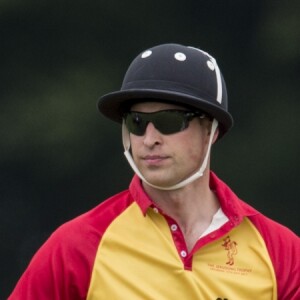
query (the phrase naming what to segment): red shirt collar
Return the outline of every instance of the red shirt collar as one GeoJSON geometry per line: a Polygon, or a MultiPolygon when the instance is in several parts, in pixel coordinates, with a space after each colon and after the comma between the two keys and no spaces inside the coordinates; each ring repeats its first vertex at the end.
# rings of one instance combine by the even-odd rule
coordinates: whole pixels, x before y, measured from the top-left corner
{"type": "Polygon", "coordinates": [[[133,198],[137,203],[141,209],[144,215],[146,214],[148,208],[154,206],[154,203],[146,193],[142,185],[140,178],[136,175],[135,174],[130,184],[129,189],[130,192],[133,197],[133,198]]]}
{"type": "MultiPolygon", "coordinates": [[[[256,210],[238,198],[232,190],[221,180],[211,171],[210,174],[210,187],[215,193],[219,200],[222,209],[225,214],[230,220],[236,224],[240,223],[245,216],[249,216],[259,214],[256,210]]],[[[133,178],[129,187],[129,190],[134,199],[141,209],[144,215],[145,215],[149,207],[155,207],[155,204],[146,193],[142,186],[141,181],[136,174],[133,178]]]]}

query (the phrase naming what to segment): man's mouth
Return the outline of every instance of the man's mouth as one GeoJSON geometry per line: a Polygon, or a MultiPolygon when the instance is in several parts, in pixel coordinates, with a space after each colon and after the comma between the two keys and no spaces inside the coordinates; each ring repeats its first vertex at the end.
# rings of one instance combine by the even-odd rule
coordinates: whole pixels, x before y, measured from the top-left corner
{"type": "Polygon", "coordinates": [[[168,156],[160,155],[147,155],[143,157],[143,159],[147,164],[154,165],[159,164],[163,162],[167,159],[168,159],[168,156]]]}

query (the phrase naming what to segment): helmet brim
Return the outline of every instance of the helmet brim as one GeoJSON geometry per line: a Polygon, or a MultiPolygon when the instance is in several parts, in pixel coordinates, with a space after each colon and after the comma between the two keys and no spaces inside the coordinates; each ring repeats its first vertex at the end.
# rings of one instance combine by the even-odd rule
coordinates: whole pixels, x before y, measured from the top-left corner
{"type": "Polygon", "coordinates": [[[210,116],[216,119],[219,123],[219,140],[233,125],[233,119],[231,115],[223,109],[216,105],[203,99],[174,91],[170,91],[153,89],[132,89],[128,90],[123,90],[106,94],[100,98],[97,105],[100,112],[108,118],[116,122],[121,123],[122,121],[123,115],[134,103],[141,102],[152,101],[169,102],[175,104],[192,107],[200,110],[206,113],[210,116]]]}

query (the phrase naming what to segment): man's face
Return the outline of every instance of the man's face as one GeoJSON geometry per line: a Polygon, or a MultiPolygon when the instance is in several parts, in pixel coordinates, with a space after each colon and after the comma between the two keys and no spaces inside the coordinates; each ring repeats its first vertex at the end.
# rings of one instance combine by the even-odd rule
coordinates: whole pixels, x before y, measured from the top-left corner
{"type": "MultiPolygon", "coordinates": [[[[202,163],[206,153],[209,137],[211,122],[206,118],[201,120],[196,117],[190,121],[188,128],[176,133],[167,135],[162,134],[154,127],[152,123],[149,123],[143,136],[130,135],[132,155],[136,165],[147,181],[159,186],[171,186],[187,178],[198,170],[202,163]]],[[[156,102],[146,102],[136,104],[131,107],[131,111],[143,112],[147,113],[170,109],[187,110],[183,107],[171,104],[156,102]]]]}

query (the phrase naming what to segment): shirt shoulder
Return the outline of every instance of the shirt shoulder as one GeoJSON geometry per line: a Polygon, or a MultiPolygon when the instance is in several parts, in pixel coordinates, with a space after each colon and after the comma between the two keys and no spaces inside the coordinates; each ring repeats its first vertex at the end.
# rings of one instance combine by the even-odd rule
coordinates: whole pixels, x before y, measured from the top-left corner
{"type": "Polygon", "coordinates": [[[93,209],[65,223],[58,228],[41,247],[34,256],[29,265],[20,279],[8,300],[21,299],[27,300],[32,299],[48,300],[63,299],[68,300],[85,299],[88,291],[90,279],[97,250],[102,237],[106,230],[114,219],[118,217],[132,202],[131,197],[128,191],[124,191],[106,200],[93,209]]]}
{"type": "Polygon", "coordinates": [[[292,300],[300,299],[300,262],[299,258],[300,248],[300,240],[298,236],[287,227],[259,213],[254,216],[250,216],[249,218],[261,235],[265,243],[272,261],[277,280],[278,299],[285,300],[292,300]]]}

